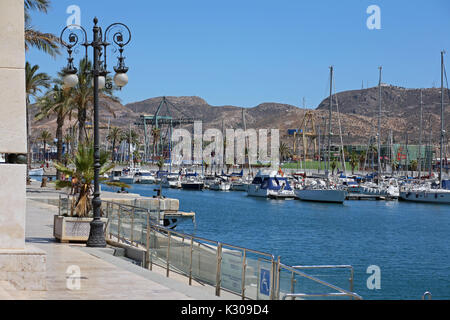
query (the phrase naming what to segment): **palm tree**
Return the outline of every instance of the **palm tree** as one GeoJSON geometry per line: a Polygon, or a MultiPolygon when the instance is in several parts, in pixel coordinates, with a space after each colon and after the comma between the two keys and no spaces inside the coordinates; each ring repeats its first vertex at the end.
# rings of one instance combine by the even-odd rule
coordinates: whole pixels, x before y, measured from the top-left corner
{"type": "Polygon", "coordinates": [[[31,10],[36,10],[45,13],[47,13],[50,6],[50,0],[24,0],[25,18],[25,50],[28,51],[32,47],[36,48],[54,57],[60,54],[59,48],[60,46],[60,42],[58,37],[50,33],[44,33],[34,28],[31,24],[31,18],[29,12],[31,10]]]}
{"type": "Polygon", "coordinates": [[[359,158],[356,152],[354,150],[350,155],[349,161],[351,168],[352,172],[352,176],[354,174],[354,170],[358,164],[359,162],[359,158]]]}
{"type": "MultiPolygon", "coordinates": [[[[77,110],[78,132],[78,143],[81,144],[85,142],[87,138],[86,123],[88,117],[88,113],[93,107],[94,94],[92,80],[93,80],[92,73],[92,63],[85,58],[80,60],[78,68],[78,83],[71,91],[72,99],[77,110]]],[[[115,101],[119,100],[118,98],[113,96],[113,91],[117,89],[114,85],[111,89],[105,88],[100,91],[115,101]]],[[[101,105],[105,107],[115,116],[111,108],[110,110],[109,105],[101,105]]],[[[61,72],[60,77],[64,76],[61,72]]],[[[109,77],[106,81],[110,82],[109,77]]]]}
{"type": "Polygon", "coordinates": [[[63,89],[59,86],[55,85],[53,89],[48,91],[45,96],[40,99],[38,103],[41,109],[35,118],[40,121],[42,118],[52,116],[50,115],[56,114],[57,119],[56,120],[57,126],[56,130],[57,148],[57,160],[62,161],[63,134],[63,127],[65,120],[67,117],[71,118],[71,114],[73,110],[73,106],[70,94],[70,89],[63,89]]]}
{"type": "Polygon", "coordinates": [[[411,159],[410,164],[411,171],[416,171],[418,167],[418,161],[416,160],[412,160],[411,159]]]}
{"type": "Polygon", "coordinates": [[[366,158],[364,154],[360,154],[359,157],[359,164],[360,170],[362,167],[364,171],[365,170],[364,163],[365,165],[366,158]]]}
{"type": "Polygon", "coordinates": [[[111,142],[112,146],[112,161],[115,162],[116,158],[116,153],[115,151],[116,143],[121,141],[122,132],[120,128],[116,127],[112,127],[107,137],[108,141],[111,142]]]}
{"type": "Polygon", "coordinates": [[[164,159],[162,158],[160,158],[157,163],[157,164],[159,171],[162,171],[162,169],[164,166],[164,159]]]}
{"type": "Polygon", "coordinates": [[[27,183],[29,183],[29,170],[31,167],[31,146],[30,142],[31,130],[31,125],[29,117],[29,109],[31,102],[31,98],[37,98],[38,94],[42,92],[42,89],[50,87],[50,76],[47,74],[38,72],[39,66],[37,65],[31,66],[29,62],[26,62],[25,69],[25,80],[26,102],[26,119],[27,141],[27,183]]]}
{"type": "Polygon", "coordinates": [[[64,137],[64,141],[66,145],[66,154],[72,154],[72,148],[73,138],[71,134],[66,134],[64,137]]]}
{"type": "Polygon", "coordinates": [[[283,161],[290,157],[291,155],[291,153],[286,143],[282,142],[279,147],[279,150],[281,161],[283,161]]]}
{"type": "Polygon", "coordinates": [[[160,137],[161,130],[158,128],[153,128],[151,132],[153,139],[153,158],[155,158],[157,151],[158,145],[158,141],[160,137]]]}
{"type": "Polygon", "coordinates": [[[129,129],[131,130],[127,130],[127,132],[123,132],[122,137],[122,141],[126,141],[128,145],[128,157],[129,163],[131,160],[131,145],[133,144],[137,144],[139,141],[139,137],[137,133],[133,130],[129,129]]]}
{"type": "MultiPolygon", "coordinates": [[[[93,193],[94,167],[94,148],[92,143],[90,144],[80,144],[75,159],[69,159],[69,165],[65,166],[60,163],[56,163],[55,166],[59,171],[76,179],[79,183],[79,194],[75,206],[75,214],[79,217],[86,217],[89,213],[92,207],[90,197],[93,193]]],[[[100,150],[100,166],[99,175],[102,176],[114,167],[114,164],[108,164],[109,153],[103,150],[100,150]]],[[[56,183],[56,187],[59,188],[72,187],[72,181],[58,181],[56,183]]],[[[108,185],[122,187],[129,187],[128,185],[118,182],[104,182],[108,185]]],[[[101,178],[101,180],[105,180],[107,178],[101,178]]]]}
{"type": "Polygon", "coordinates": [[[45,158],[46,150],[47,143],[51,141],[52,136],[50,132],[46,130],[43,130],[40,135],[39,138],[43,143],[44,145],[43,151],[43,155],[44,163],[46,160],[46,156],[45,158]]]}
{"type": "Polygon", "coordinates": [[[337,163],[335,159],[334,158],[330,165],[332,170],[332,175],[334,175],[334,170],[336,169],[337,165],[337,163]]]}
{"type": "Polygon", "coordinates": [[[93,101],[92,78],[91,72],[92,66],[91,62],[84,58],[85,59],[80,60],[78,68],[78,76],[79,80],[77,85],[72,89],[72,98],[77,109],[78,131],[78,143],[82,144],[86,141],[87,134],[85,126],[87,118],[87,112],[93,101]]]}

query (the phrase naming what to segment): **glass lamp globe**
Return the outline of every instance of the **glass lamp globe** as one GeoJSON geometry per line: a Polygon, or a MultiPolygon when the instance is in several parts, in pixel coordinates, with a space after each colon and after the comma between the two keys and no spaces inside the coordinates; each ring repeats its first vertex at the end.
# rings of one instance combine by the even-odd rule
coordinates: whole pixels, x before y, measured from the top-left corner
{"type": "Polygon", "coordinates": [[[124,87],[128,82],[128,77],[126,73],[116,73],[116,75],[114,77],[114,83],[119,87],[124,87]]]}
{"type": "Polygon", "coordinates": [[[63,81],[66,88],[71,88],[75,87],[78,83],[78,78],[77,74],[68,74],[64,76],[63,81]]]}
{"type": "MultiPolygon", "coordinates": [[[[101,90],[101,89],[105,88],[106,80],[107,79],[103,76],[99,76],[98,79],[98,89],[101,90]]],[[[92,79],[91,82],[92,88],[94,85],[94,79],[92,79]]]]}

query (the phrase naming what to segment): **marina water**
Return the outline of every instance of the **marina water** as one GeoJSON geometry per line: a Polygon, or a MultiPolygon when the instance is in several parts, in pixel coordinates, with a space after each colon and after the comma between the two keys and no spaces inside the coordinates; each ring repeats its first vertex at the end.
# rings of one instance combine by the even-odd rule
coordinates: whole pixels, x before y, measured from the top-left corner
{"type": "MultiPolygon", "coordinates": [[[[450,207],[446,205],[439,205],[392,201],[347,201],[343,204],[335,204],[304,202],[296,200],[285,201],[248,197],[245,192],[193,191],[170,189],[163,189],[163,196],[179,199],[181,211],[194,211],[196,215],[195,225],[189,220],[180,222],[177,227],[178,231],[225,243],[262,251],[281,257],[281,262],[288,265],[335,265],[348,264],[354,266],[354,291],[366,299],[421,299],[424,291],[431,291],[433,299],[450,299],[450,207]],[[380,289],[368,289],[367,282],[372,272],[367,273],[369,266],[377,266],[380,270],[380,289]]],[[[129,191],[144,196],[153,196],[158,185],[140,185],[134,184],[129,191]]],[[[336,283],[314,270],[305,270],[307,274],[315,275],[324,280],[336,283]]],[[[104,191],[114,191],[112,187],[102,186],[104,191]]],[[[341,279],[348,280],[348,274],[341,273],[341,279]]],[[[347,289],[349,284],[341,286],[347,289]]]]}

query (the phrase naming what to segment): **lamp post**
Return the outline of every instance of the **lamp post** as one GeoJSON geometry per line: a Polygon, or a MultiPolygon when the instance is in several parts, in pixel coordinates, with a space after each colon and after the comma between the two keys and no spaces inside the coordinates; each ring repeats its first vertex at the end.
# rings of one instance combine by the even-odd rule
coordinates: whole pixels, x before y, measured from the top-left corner
{"type": "Polygon", "coordinates": [[[112,84],[106,82],[106,77],[108,73],[107,68],[106,50],[108,46],[115,45],[119,52],[118,63],[114,70],[116,74],[114,77],[114,81],[117,87],[121,88],[129,82],[126,73],[128,69],[124,64],[123,49],[131,40],[131,33],[129,29],[125,24],[119,23],[112,24],[106,28],[105,32],[97,25],[98,19],[94,17],[93,38],[92,42],[87,42],[87,32],[81,25],[70,25],[65,27],[61,32],[60,41],[67,49],[68,54],[67,65],[63,70],[64,76],[63,80],[65,87],[72,88],[78,84],[77,68],[74,67],[72,54],[77,46],[80,45],[85,47],[85,57],[87,61],[89,47],[93,47],[93,69],[92,71],[93,81],[94,132],[94,191],[92,203],[93,211],[93,219],[90,225],[90,232],[87,244],[88,247],[105,247],[106,243],[104,233],[104,224],[100,218],[100,209],[101,205],[99,185],[100,156],[99,143],[99,91],[105,87],[112,88],[112,84]],[[108,41],[110,34],[113,34],[112,39],[112,44],[108,41]],[[81,42],[79,35],[83,37],[81,42]],[[100,60],[103,54],[103,61],[100,60]]]}

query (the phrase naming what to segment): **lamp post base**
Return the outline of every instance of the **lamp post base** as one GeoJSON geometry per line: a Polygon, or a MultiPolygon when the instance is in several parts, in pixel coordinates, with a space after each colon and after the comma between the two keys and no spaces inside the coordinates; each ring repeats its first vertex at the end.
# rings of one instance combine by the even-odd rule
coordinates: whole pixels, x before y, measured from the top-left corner
{"type": "Polygon", "coordinates": [[[104,234],[104,224],[101,220],[95,219],[90,223],[90,231],[88,240],[86,244],[87,247],[106,247],[106,242],[104,234]]]}

